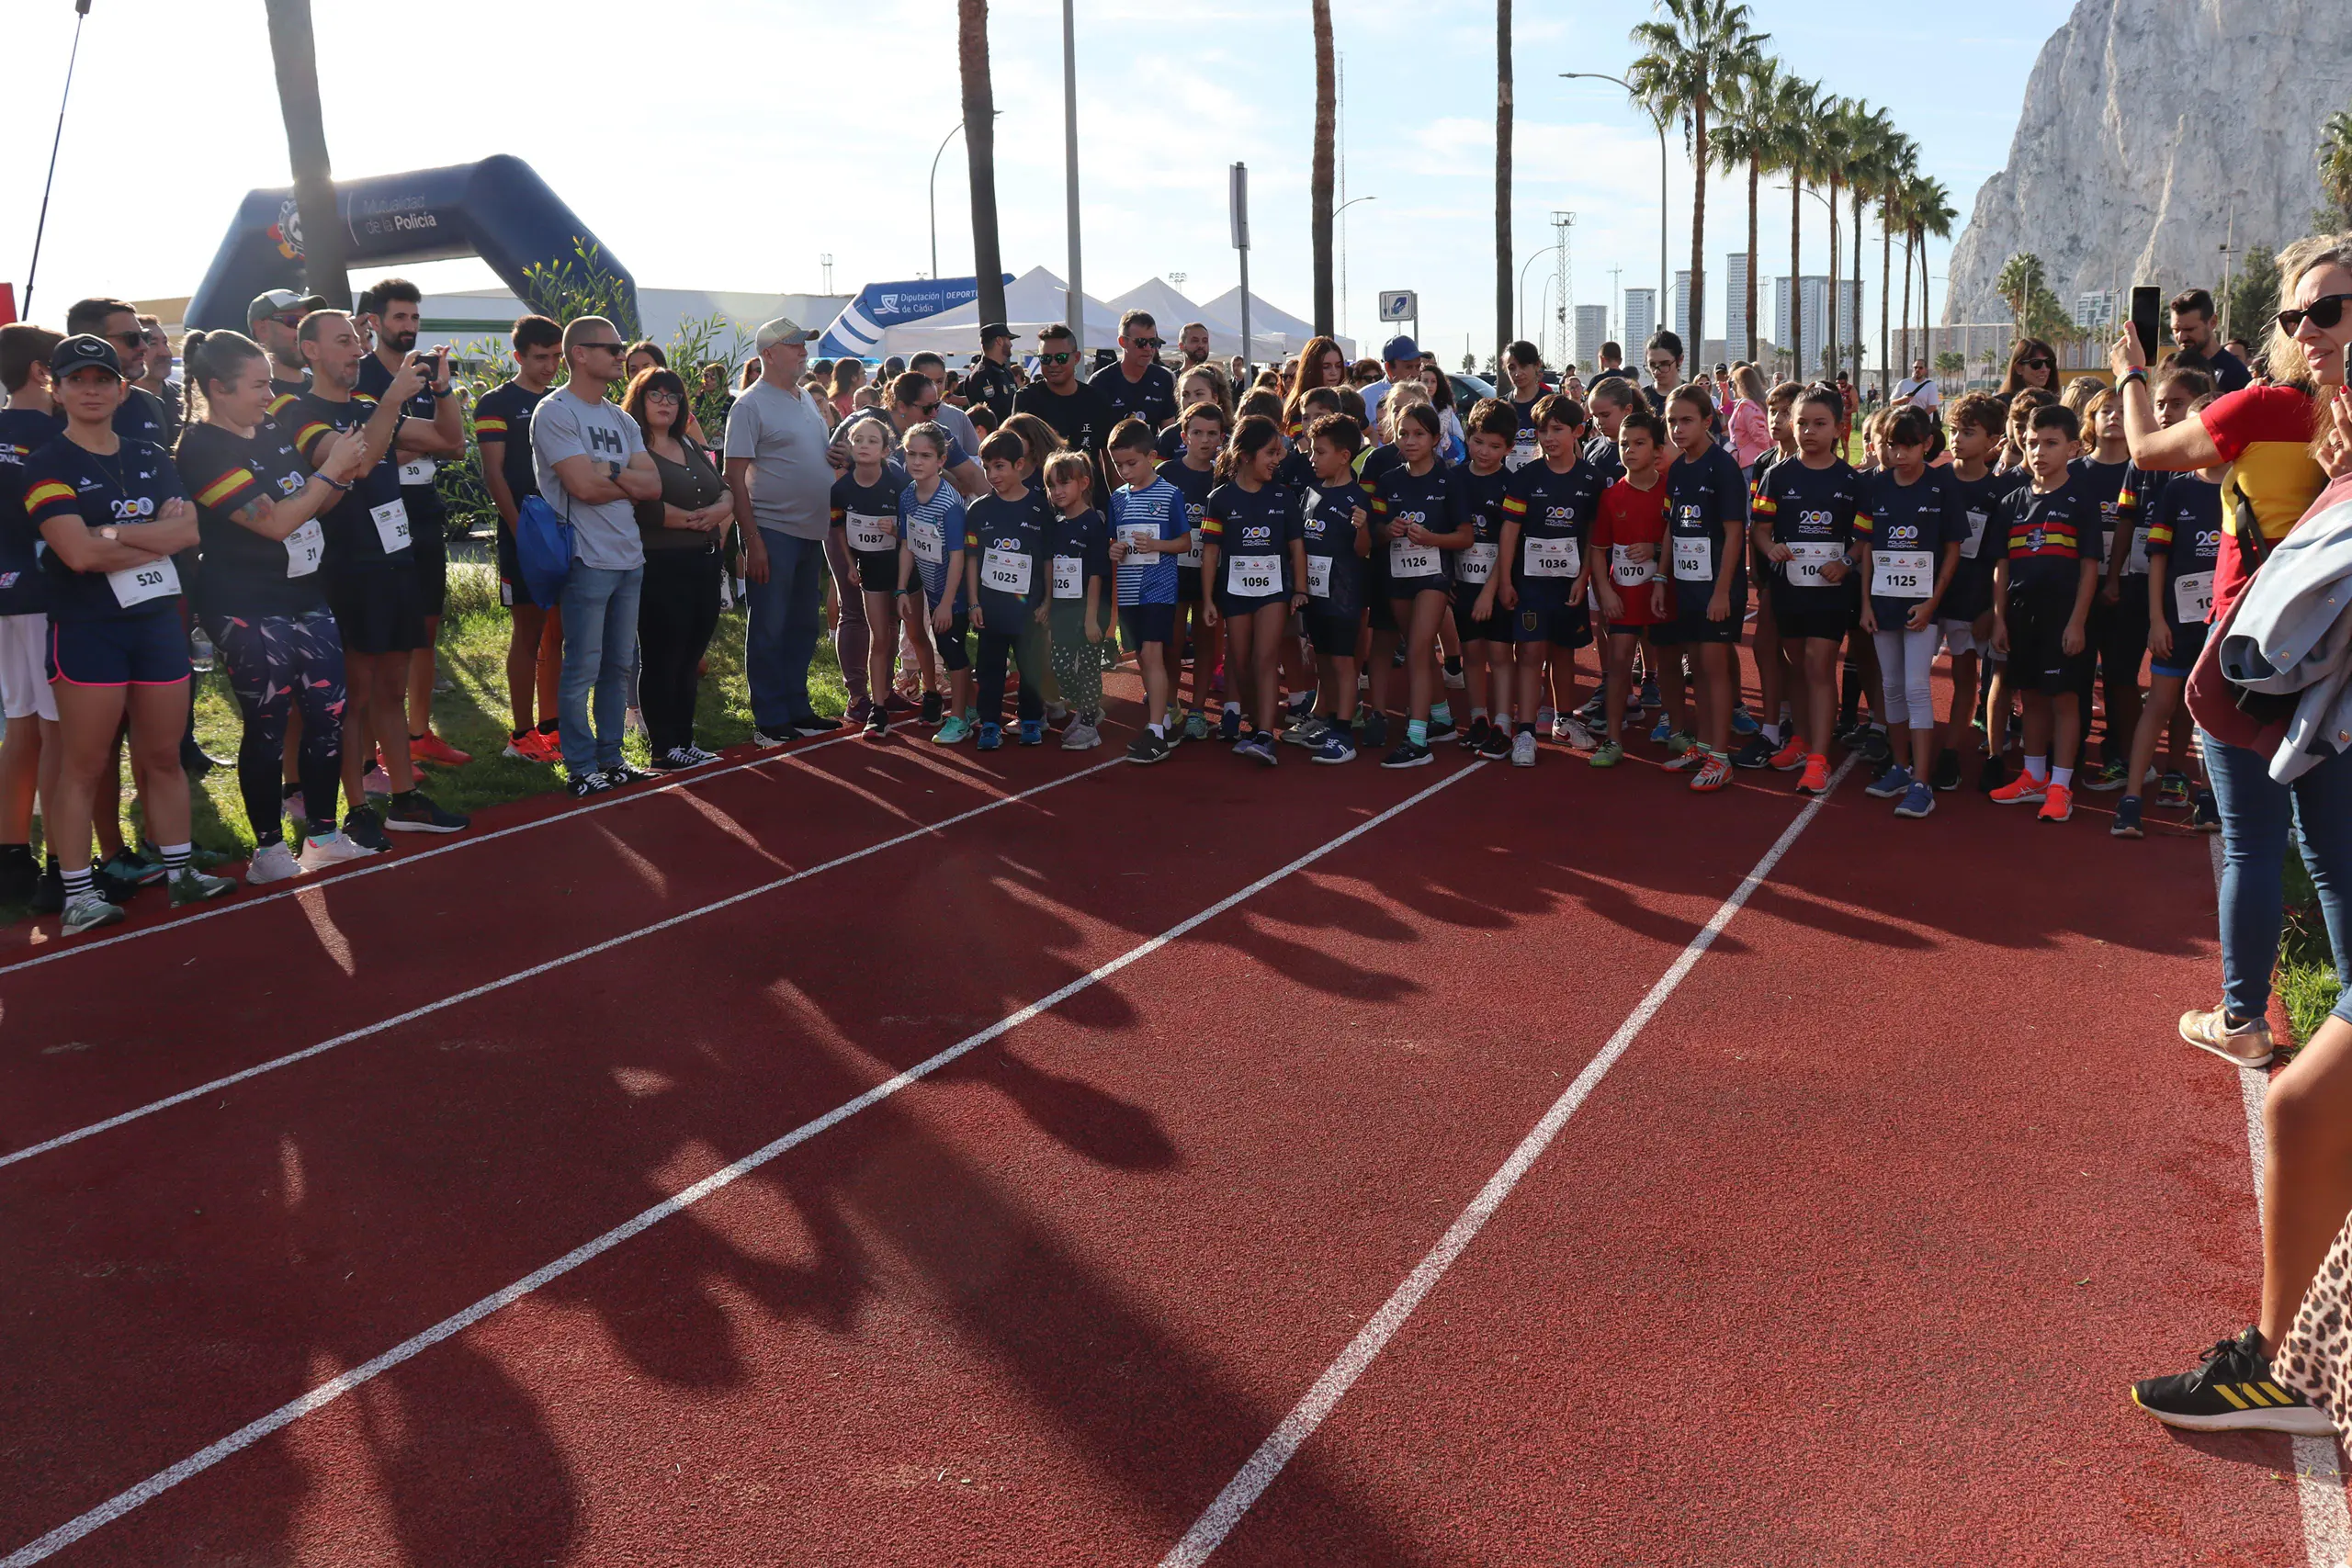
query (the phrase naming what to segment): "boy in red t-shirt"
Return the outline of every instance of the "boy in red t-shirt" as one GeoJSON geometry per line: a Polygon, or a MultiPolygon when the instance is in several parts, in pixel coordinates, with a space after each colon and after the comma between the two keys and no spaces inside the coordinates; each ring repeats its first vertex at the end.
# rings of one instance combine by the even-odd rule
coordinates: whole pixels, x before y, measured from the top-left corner
{"type": "MultiPolygon", "coordinates": [[[[1604,692],[1605,739],[1589,760],[1593,767],[1613,767],[1623,759],[1622,734],[1634,651],[1647,647],[1647,628],[1670,617],[1668,586],[1658,571],[1659,551],[1668,528],[1668,494],[1661,458],[1668,436],[1663,421],[1645,408],[1626,413],[1617,435],[1618,456],[1626,474],[1604,491],[1591,535],[1593,592],[1609,626],[1604,692]]],[[[1651,669],[1657,655],[1645,651],[1651,669]]]]}

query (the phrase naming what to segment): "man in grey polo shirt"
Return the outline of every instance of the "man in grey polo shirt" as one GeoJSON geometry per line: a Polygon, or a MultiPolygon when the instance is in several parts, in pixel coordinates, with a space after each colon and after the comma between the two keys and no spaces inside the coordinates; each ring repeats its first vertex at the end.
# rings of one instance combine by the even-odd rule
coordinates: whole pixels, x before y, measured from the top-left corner
{"type": "Polygon", "coordinates": [[[833,471],[827,454],[830,427],[811,397],[800,389],[809,342],[819,335],[786,318],[764,322],[754,334],[762,378],[741,394],[729,412],[724,446],[726,477],[738,516],[757,524],[745,534],[744,574],[749,585],[745,664],[758,745],[773,745],[836,729],[840,721],[816,716],[808,691],[808,668],[821,628],[833,471]]]}
{"type": "Polygon", "coordinates": [[[585,798],[635,780],[621,759],[628,674],[633,660],[644,559],[633,503],[660,498],[661,482],[636,422],[604,396],[624,371],[624,338],[609,320],[586,316],[565,327],[561,344],[570,377],[567,386],[541,400],[531,419],[530,440],[538,489],[573,528],[573,560],[560,597],[565,636],[559,703],[560,744],[572,796],[585,798]]]}

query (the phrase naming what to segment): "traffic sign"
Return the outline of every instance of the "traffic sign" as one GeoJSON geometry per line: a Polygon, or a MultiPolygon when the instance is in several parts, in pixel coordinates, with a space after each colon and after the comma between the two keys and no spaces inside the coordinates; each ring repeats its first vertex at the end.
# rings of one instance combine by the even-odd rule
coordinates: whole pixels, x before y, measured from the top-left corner
{"type": "Polygon", "coordinates": [[[1386,290],[1379,295],[1379,319],[1385,321],[1418,321],[1418,297],[1416,291],[1403,290],[1386,290]]]}

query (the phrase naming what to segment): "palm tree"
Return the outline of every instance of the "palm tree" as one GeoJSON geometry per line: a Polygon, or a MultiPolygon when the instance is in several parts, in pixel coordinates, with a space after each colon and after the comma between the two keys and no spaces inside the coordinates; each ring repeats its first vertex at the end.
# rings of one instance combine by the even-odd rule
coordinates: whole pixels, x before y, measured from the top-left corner
{"type": "Polygon", "coordinates": [[[1812,129],[1818,119],[1821,96],[1819,86],[1793,77],[1783,77],[1767,117],[1773,168],[1789,175],[1791,197],[1790,258],[1791,316],[1789,329],[1792,378],[1801,380],[1808,378],[1802,351],[1802,291],[1801,254],[1802,200],[1805,186],[1816,176],[1817,160],[1812,129]]]}
{"type": "Polygon", "coordinates": [[[987,0],[958,0],[958,51],[978,288],[977,310],[981,323],[1003,321],[1006,314],[994,177],[993,142],[994,107],[989,53],[987,0]]]}
{"type": "Polygon", "coordinates": [[[1316,99],[1311,172],[1311,229],[1314,330],[1317,335],[1330,336],[1335,331],[1334,253],[1335,118],[1336,112],[1335,60],[1330,0],[1312,0],[1316,81],[1316,99]]]}
{"type": "Polygon", "coordinates": [[[2009,257],[1998,273],[1995,284],[1996,291],[2007,305],[2021,334],[2025,330],[2025,323],[2034,294],[2044,287],[2045,277],[2043,265],[2039,257],[2030,253],[2018,253],[2009,257]]]}
{"type": "Polygon", "coordinates": [[[1736,83],[1736,92],[1725,102],[1726,115],[1713,143],[1716,161],[1727,172],[1736,173],[1744,168],[1747,176],[1747,261],[1745,310],[1747,327],[1745,357],[1752,363],[1758,355],[1758,193],[1762,169],[1776,157],[1775,129],[1770,118],[1785,81],[1775,60],[1761,59],[1755,70],[1736,83]]]}
{"type": "Polygon", "coordinates": [[[1685,345],[1686,353],[1697,356],[1704,336],[1704,228],[1711,113],[1718,101],[1736,92],[1736,84],[1757,70],[1768,35],[1754,32],[1748,6],[1736,0],[1655,0],[1660,18],[1636,25],[1631,40],[1644,51],[1628,73],[1636,95],[1660,121],[1671,117],[1684,117],[1690,129],[1690,154],[1694,175],[1689,322],[1695,342],[1685,345]]]}
{"type": "MultiPolygon", "coordinates": [[[[1513,250],[1511,210],[1514,97],[1512,33],[1512,0],[1497,0],[1496,30],[1498,77],[1496,107],[1495,249],[1497,273],[1495,363],[1499,377],[1505,349],[1512,338],[1513,250]]],[[[1561,286],[1564,290],[1568,280],[1563,276],[1561,286]]]]}
{"type": "MultiPolygon", "coordinates": [[[[1872,195],[1878,202],[1882,233],[1881,328],[1882,398],[1891,398],[1890,320],[1892,273],[1892,239],[1905,189],[1917,172],[1917,147],[1909,139],[1890,128],[1882,144],[1878,177],[1872,195]]],[[[1909,270],[1906,264],[1906,292],[1909,270]]]]}
{"type": "Polygon", "coordinates": [[[1892,172],[1894,145],[1896,135],[1884,111],[1871,109],[1858,101],[1852,107],[1853,121],[1848,147],[1848,183],[1852,220],[1851,230],[1853,261],[1852,285],[1857,301],[1857,318],[1854,322],[1852,382],[1859,391],[1864,375],[1865,340],[1860,314],[1863,232],[1863,209],[1867,200],[1877,198],[1892,172]]]}
{"type": "Polygon", "coordinates": [[[1815,181],[1826,185],[1829,231],[1829,260],[1825,307],[1825,344],[1821,366],[1825,379],[1833,376],[1840,356],[1839,288],[1842,260],[1838,202],[1847,175],[1854,100],[1835,96],[1820,103],[1819,116],[1811,130],[1815,156],[1815,181]]]}
{"type": "Polygon", "coordinates": [[[1932,343],[1929,311],[1929,284],[1926,247],[1928,238],[1949,239],[1958,214],[1951,204],[1949,190],[1940,180],[1923,176],[1911,183],[1906,206],[1909,231],[1915,242],[1921,288],[1921,353],[1928,353],[1932,343]]]}
{"type": "Polygon", "coordinates": [[[2338,110],[2322,123],[2316,156],[2323,192],[2335,209],[2330,227],[2352,223],[2352,111],[2338,110]]]}
{"type": "Polygon", "coordinates": [[[342,308],[351,300],[344,227],[339,217],[324,132],[310,0],[266,0],[267,24],[282,114],[288,136],[297,211],[300,218],[305,286],[342,308]]]}

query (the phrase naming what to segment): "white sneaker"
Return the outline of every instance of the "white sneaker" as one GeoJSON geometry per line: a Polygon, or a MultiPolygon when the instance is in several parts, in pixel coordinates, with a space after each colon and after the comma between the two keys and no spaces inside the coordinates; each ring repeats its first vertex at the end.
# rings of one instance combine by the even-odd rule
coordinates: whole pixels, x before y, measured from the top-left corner
{"type": "Polygon", "coordinates": [[[1061,747],[1063,750],[1077,751],[1090,750],[1100,746],[1102,742],[1097,728],[1080,717],[1072,722],[1065,731],[1061,747]]]}
{"type": "Polygon", "coordinates": [[[263,886],[294,878],[299,874],[300,868],[292,852],[284,842],[279,841],[262,847],[253,858],[245,880],[250,886],[263,886]]]}
{"type": "Polygon", "coordinates": [[[328,838],[311,838],[305,844],[297,863],[302,872],[318,872],[355,860],[369,858],[371,852],[339,831],[328,838]]]}
{"type": "Polygon", "coordinates": [[[1563,714],[1555,719],[1553,733],[1555,739],[1564,741],[1578,751],[1589,751],[1597,749],[1597,740],[1589,728],[1580,719],[1563,714]]]}
{"type": "Polygon", "coordinates": [[[1516,767],[1533,767],[1537,760],[1537,744],[1534,733],[1530,730],[1519,732],[1512,738],[1510,762],[1516,767]]]}
{"type": "Polygon", "coordinates": [[[752,742],[754,746],[765,749],[780,747],[787,744],[798,738],[788,734],[782,736],[772,735],[756,728],[752,737],[752,742]]]}

